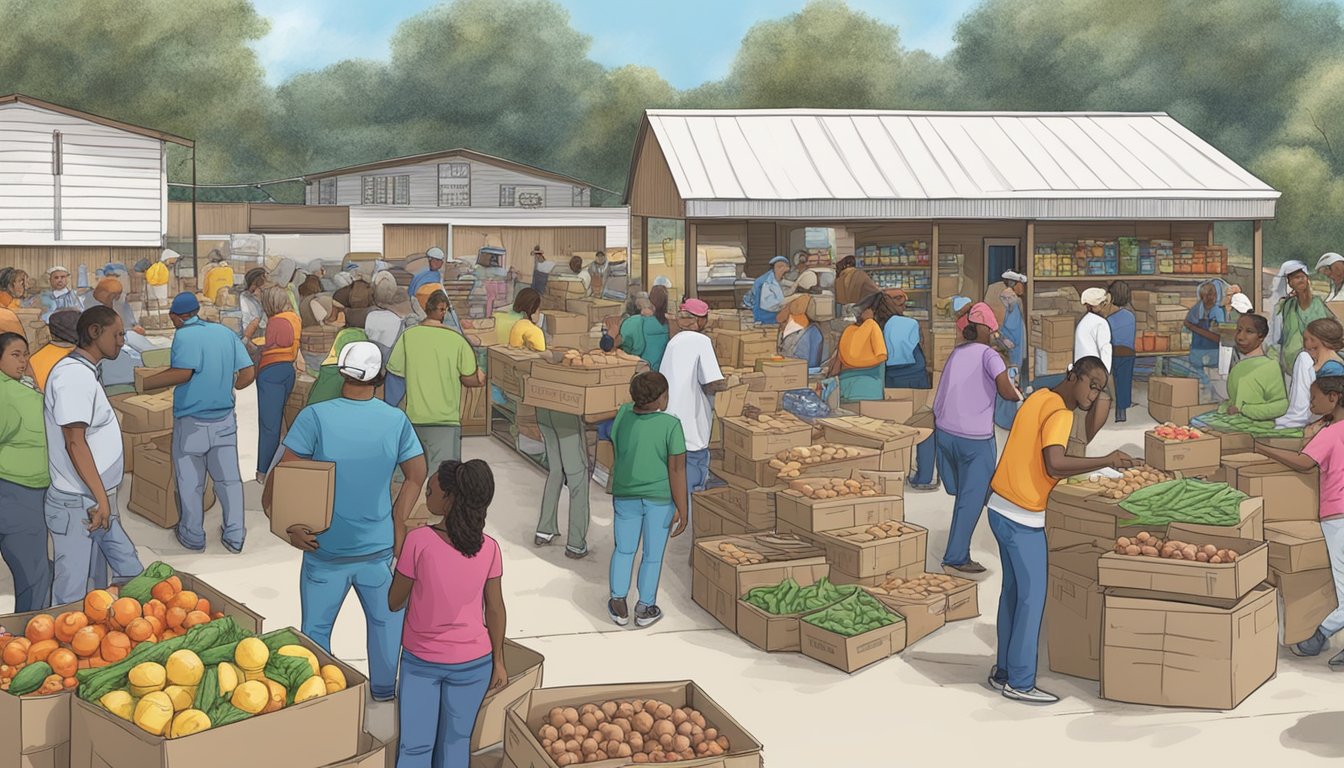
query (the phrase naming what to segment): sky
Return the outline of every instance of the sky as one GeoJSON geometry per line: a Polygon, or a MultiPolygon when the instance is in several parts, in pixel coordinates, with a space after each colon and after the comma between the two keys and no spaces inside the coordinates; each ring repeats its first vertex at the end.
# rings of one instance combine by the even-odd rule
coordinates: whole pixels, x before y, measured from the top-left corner
{"type": "MultiPolygon", "coordinates": [[[[557,0],[570,12],[572,26],[593,38],[590,57],[608,67],[634,64],[653,67],[672,85],[685,90],[725,76],[742,37],[754,23],[795,13],[806,4],[805,0],[557,0]]],[[[291,76],[349,58],[387,59],[389,39],[400,22],[437,4],[437,0],[252,0],[257,11],[271,21],[271,32],[255,46],[271,84],[278,84],[291,76]]],[[[900,28],[903,46],[942,55],[952,49],[956,22],[976,4],[976,0],[848,0],[849,6],[900,28]]]]}

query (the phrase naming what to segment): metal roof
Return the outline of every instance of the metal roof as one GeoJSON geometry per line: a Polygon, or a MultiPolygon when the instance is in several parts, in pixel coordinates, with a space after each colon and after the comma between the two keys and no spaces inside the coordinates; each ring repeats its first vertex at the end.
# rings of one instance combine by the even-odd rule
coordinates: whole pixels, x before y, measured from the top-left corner
{"type": "Polygon", "coordinates": [[[195,147],[192,140],[164,132],[124,122],[16,93],[6,95],[0,95],[0,105],[13,104],[24,104],[41,109],[59,113],[130,133],[167,142],[175,143],[188,148],[195,147]]]}
{"type": "Polygon", "coordinates": [[[562,183],[583,187],[600,188],[588,182],[576,178],[469,149],[463,148],[455,148],[446,150],[399,157],[307,174],[302,178],[308,182],[338,176],[398,167],[451,158],[463,158],[516,171],[522,174],[545,178],[562,183]]]}
{"type": "Polygon", "coordinates": [[[1083,219],[1273,219],[1278,193],[1165,113],[1058,113],[881,111],[792,109],[788,110],[647,110],[648,129],[661,147],[689,218],[845,218],[868,219],[946,218],[1083,219]]]}

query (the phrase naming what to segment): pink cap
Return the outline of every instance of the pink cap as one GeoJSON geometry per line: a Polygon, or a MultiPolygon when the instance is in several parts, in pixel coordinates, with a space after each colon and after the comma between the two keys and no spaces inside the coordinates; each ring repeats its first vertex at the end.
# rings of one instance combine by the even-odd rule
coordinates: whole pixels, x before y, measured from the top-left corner
{"type": "Polygon", "coordinates": [[[958,332],[964,329],[971,321],[986,326],[993,332],[998,332],[999,324],[991,308],[983,302],[976,302],[967,313],[958,318],[957,323],[958,332]]]}
{"type": "Polygon", "coordinates": [[[682,303],[680,309],[697,317],[708,317],[710,310],[708,304],[702,300],[691,298],[682,303]]]}

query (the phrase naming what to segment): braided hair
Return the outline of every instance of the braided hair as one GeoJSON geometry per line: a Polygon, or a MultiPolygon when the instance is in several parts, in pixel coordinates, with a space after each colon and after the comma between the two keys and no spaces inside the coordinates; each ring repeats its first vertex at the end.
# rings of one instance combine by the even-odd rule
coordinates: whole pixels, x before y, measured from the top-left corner
{"type": "Polygon", "coordinates": [[[487,509],[494,496],[494,481],[492,471],[486,462],[478,459],[465,462],[451,460],[441,463],[432,482],[436,482],[450,501],[450,507],[444,519],[444,528],[453,547],[466,557],[473,557],[482,549],[487,509]]]}

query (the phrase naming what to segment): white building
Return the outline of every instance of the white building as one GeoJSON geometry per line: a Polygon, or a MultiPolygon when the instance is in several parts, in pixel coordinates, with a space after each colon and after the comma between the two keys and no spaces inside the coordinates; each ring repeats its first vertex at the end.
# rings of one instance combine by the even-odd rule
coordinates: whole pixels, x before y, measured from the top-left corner
{"type": "Polygon", "coordinates": [[[167,143],[193,148],[191,140],[15,94],[0,97],[0,264],[20,267],[36,275],[57,261],[73,269],[84,263],[91,270],[110,261],[132,262],[158,254],[165,241],[168,222],[167,143]]]}
{"type": "Polygon", "coordinates": [[[593,186],[578,179],[469,150],[453,149],[326,171],[305,176],[307,205],[349,206],[350,251],[382,253],[390,259],[400,259],[438,245],[455,258],[470,258],[484,245],[502,246],[508,251],[510,264],[525,272],[530,271],[529,251],[538,244],[553,259],[576,253],[586,255],[597,251],[629,248],[629,208],[591,207],[593,186]]]}

